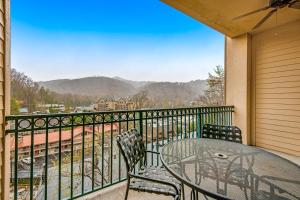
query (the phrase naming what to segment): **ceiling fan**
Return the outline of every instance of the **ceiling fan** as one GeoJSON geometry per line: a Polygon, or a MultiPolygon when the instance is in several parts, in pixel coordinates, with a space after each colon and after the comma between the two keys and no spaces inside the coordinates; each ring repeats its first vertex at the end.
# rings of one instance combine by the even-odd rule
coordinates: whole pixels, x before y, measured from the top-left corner
{"type": "Polygon", "coordinates": [[[256,29],[259,27],[269,18],[279,9],[286,7],[297,9],[300,9],[300,0],[270,0],[269,3],[269,5],[259,9],[255,10],[233,18],[233,20],[236,20],[253,14],[270,9],[273,9],[269,11],[266,16],[265,16],[254,26],[252,30],[256,29]]]}

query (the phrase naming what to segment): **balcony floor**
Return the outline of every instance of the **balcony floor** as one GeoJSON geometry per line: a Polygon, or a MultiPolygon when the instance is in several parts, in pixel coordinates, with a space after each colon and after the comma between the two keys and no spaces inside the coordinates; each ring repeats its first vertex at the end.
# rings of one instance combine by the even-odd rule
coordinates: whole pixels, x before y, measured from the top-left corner
{"type": "MultiPolygon", "coordinates": [[[[80,200],[97,200],[101,199],[108,200],[123,200],[125,196],[126,186],[126,182],[121,182],[123,183],[118,184],[102,190],[96,194],[91,195],[83,198],[80,200]]],[[[128,197],[128,200],[151,200],[155,199],[164,200],[172,200],[173,198],[169,196],[160,195],[142,192],[138,192],[131,190],[130,189],[128,197]]],[[[185,188],[185,199],[190,199],[190,190],[187,188],[185,188]]]]}
{"type": "MultiPolygon", "coordinates": [[[[110,200],[123,200],[125,195],[126,186],[126,182],[125,181],[123,182],[107,188],[95,193],[82,198],[81,200],[97,200],[101,199],[110,200]]],[[[162,195],[159,195],[142,192],[138,192],[130,190],[129,193],[128,200],[152,200],[156,198],[160,200],[170,200],[174,198],[162,195]]],[[[299,165],[300,165],[300,157],[289,155],[282,153],[265,149],[266,150],[285,158],[299,165]]],[[[189,188],[185,188],[185,199],[190,199],[190,192],[189,188]]],[[[198,197],[201,199],[201,196],[198,197]]],[[[205,199],[204,196],[203,199],[205,199]]]]}

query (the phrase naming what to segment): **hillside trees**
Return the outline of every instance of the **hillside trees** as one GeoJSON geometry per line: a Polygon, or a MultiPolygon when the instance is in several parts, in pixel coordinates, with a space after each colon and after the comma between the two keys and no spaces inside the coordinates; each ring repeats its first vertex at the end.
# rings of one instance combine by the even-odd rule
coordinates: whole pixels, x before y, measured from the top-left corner
{"type": "MultiPolygon", "coordinates": [[[[11,92],[12,98],[11,102],[13,105],[16,101],[25,106],[28,108],[29,112],[31,112],[35,109],[36,103],[37,95],[36,91],[38,90],[38,85],[30,78],[23,73],[18,72],[14,69],[12,69],[11,72],[11,92]]],[[[14,112],[14,109],[10,111],[14,112]]]]}
{"type": "MultiPolygon", "coordinates": [[[[85,96],[69,94],[60,94],[51,91],[43,87],[40,87],[38,83],[33,81],[32,79],[23,73],[19,72],[15,69],[11,69],[11,114],[19,114],[19,108],[24,107],[28,108],[28,112],[30,113],[37,110],[40,104],[65,104],[66,107],[75,107],[81,105],[89,105],[94,99],[85,96]]],[[[43,109],[42,107],[38,109],[43,109]]]]}
{"type": "Polygon", "coordinates": [[[136,109],[138,109],[145,108],[149,103],[148,92],[145,90],[143,90],[139,92],[131,97],[131,100],[134,104],[136,109]]]}

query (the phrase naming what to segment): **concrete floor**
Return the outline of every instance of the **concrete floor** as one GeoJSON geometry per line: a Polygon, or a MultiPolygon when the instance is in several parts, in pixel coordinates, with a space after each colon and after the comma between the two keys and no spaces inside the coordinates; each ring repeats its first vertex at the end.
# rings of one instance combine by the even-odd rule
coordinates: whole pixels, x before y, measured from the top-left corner
{"type": "MultiPolygon", "coordinates": [[[[126,186],[126,181],[121,183],[102,190],[96,194],[93,194],[85,197],[80,200],[123,200],[125,196],[126,186]]],[[[149,193],[133,191],[131,189],[128,196],[128,200],[173,200],[173,198],[169,196],[159,195],[149,193]]],[[[189,188],[185,187],[185,199],[188,200],[190,199],[190,192],[189,188]]]]}
{"type": "MultiPolygon", "coordinates": [[[[92,194],[82,198],[81,200],[123,200],[125,196],[126,186],[126,181],[123,182],[115,185],[104,189],[98,192],[96,192],[92,194]]],[[[138,192],[130,190],[129,193],[128,200],[151,200],[155,199],[164,200],[171,200],[174,198],[168,196],[152,194],[143,192],[138,192]]],[[[300,157],[288,155],[283,153],[267,150],[273,153],[283,157],[299,165],[300,165],[300,157]]],[[[187,188],[185,188],[185,199],[188,200],[190,199],[190,190],[187,188]]],[[[206,199],[203,197],[199,199],[206,199]]]]}

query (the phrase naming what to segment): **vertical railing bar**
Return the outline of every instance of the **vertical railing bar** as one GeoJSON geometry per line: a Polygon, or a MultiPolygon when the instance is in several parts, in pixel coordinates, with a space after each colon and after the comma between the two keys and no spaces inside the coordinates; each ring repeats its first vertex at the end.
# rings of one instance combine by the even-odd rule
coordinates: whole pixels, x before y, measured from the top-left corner
{"type": "Polygon", "coordinates": [[[191,118],[190,120],[191,116],[191,109],[187,109],[189,110],[188,117],[188,126],[189,138],[191,138],[191,131],[190,128],[191,130],[190,124],[191,126],[191,118]]]}
{"type": "Polygon", "coordinates": [[[126,128],[128,132],[129,126],[129,114],[130,113],[126,112],[126,128]]]}
{"type": "Polygon", "coordinates": [[[183,115],[183,111],[181,108],[180,113],[180,126],[181,138],[182,140],[183,134],[183,127],[182,129],[183,124],[183,120],[182,119],[183,115]]]}
{"type": "Polygon", "coordinates": [[[184,115],[184,130],[185,128],[184,132],[185,131],[184,135],[185,133],[184,138],[187,138],[187,129],[186,125],[187,127],[187,122],[186,118],[188,114],[187,111],[187,109],[184,109],[185,114],[184,115]]]}
{"type": "Polygon", "coordinates": [[[226,125],[225,121],[226,123],[226,111],[227,110],[223,109],[223,125],[226,125]]]}
{"type": "Polygon", "coordinates": [[[205,110],[206,116],[206,120],[205,118],[206,122],[204,123],[210,123],[209,116],[208,108],[206,108],[205,110]]]}
{"type": "Polygon", "coordinates": [[[230,125],[231,123],[230,124],[231,118],[231,116],[230,109],[226,109],[226,111],[228,114],[228,120],[226,125],[230,125]]]}
{"type": "MultiPolygon", "coordinates": [[[[139,131],[142,137],[143,142],[144,140],[143,125],[143,115],[142,111],[138,111],[137,113],[138,115],[139,127],[139,131]]],[[[142,161],[141,163],[140,161],[139,170],[142,165],[142,161]]],[[[147,155],[145,155],[144,159],[147,159],[147,155]]],[[[146,149],[147,151],[147,148],[146,149]]]]}
{"type": "Polygon", "coordinates": [[[172,141],[174,141],[174,111],[172,108],[172,117],[171,115],[172,124],[171,122],[172,128],[171,126],[172,132],[172,141]]]}
{"type": "Polygon", "coordinates": [[[104,144],[105,136],[104,132],[105,128],[104,130],[105,123],[104,125],[105,120],[105,116],[106,115],[102,114],[102,145],[101,149],[102,147],[101,152],[102,150],[101,155],[101,161],[102,159],[101,163],[102,167],[101,165],[101,185],[103,189],[104,185],[104,158],[105,160],[104,156],[105,158],[104,151],[104,144]]]}
{"type": "Polygon", "coordinates": [[[81,155],[82,159],[82,163],[81,176],[82,180],[81,187],[82,185],[81,189],[81,193],[84,194],[84,182],[85,184],[84,178],[85,175],[84,172],[85,163],[84,165],[85,159],[85,114],[83,114],[82,117],[82,126],[83,124],[82,129],[82,149],[81,153],[82,153],[81,155]]]}
{"type": "Polygon", "coordinates": [[[228,124],[226,125],[230,125],[231,123],[230,124],[231,120],[231,114],[229,109],[227,109],[228,117],[228,124]]]}
{"type": "Polygon", "coordinates": [[[95,171],[94,173],[95,167],[95,124],[96,118],[95,114],[93,114],[92,121],[92,130],[93,128],[92,135],[92,191],[94,191],[95,175],[95,171]]]}
{"type": "Polygon", "coordinates": [[[110,125],[110,148],[111,146],[110,151],[110,181],[111,185],[113,181],[112,175],[113,171],[113,114],[111,114],[110,119],[111,120],[110,125]]]}
{"type": "Polygon", "coordinates": [[[164,117],[164,112],[166,111],[162,111],[162,145],[164,145],[164,138],[165,140],[164,133],[164,122],[165,118],[164,117]]]}
{"type": "Polygon", "coordinates": [[[169,134],[169,109],[167,112],[167,140],[168,144],[170,140],[169,137],[170,137],[169,134]]]}
{"type": "Polygon", "coordinates": [[[219,124],[220,126],[220,122],[219,117],[221,112],[219,111],[221,111],[219,107],[218,106],[217,111],[216,118],[218,126],[219,124]]]}
{"type": "Polygon", "coordinates": [[[222,107],[220,107],[219,110],[218,117],[219,125],[222,125],[222,107]]]}
{"type": "MultiPolygon", "coordinates": [[[[145,129],[145,135],[146,139],[145,137],[146,150],[148,150],[148,113],[149,112],[145,111],[145,125],[146,123],[145,127],[146,131],[145,129]]],[[[147,153],[145,157],[146,161],[146,165],[148,165],[148,160],[147,153]]]]}
{"type": "MultiPolygon", "coordinates": [[[[119,148],[118,153],[118,157],[119,171],[119,181],[121,181],[121,168],[122,170],[121,165],[121,153],[119,148]]],[[[121,133],[121,116],[122,115],[118,114],[119,117],[117,118],[119,119],[118,123],[119,127],[118,126],[119,132],[120,135],[121,133]]]]}
{"type": "Polygon", "coordinates": [[[136,112],[133,112],[133,121],[134,125],[133,123],[134,129],[136,129],[136,112]]]}
{"type": "Polygon", "coordinates": [[[179,115],[179,110],[176,110],[176,140],[178,140],[179,134],[178,136],[179,132],[179,128],[178,125],[179,127],[178,123],[179,125],[178,121],[179,115]]]}
{"type": "MultiPolygon", "coordinates": [[[[152,152],[154,148],[153,141],[153,125],[154,111],[151,111],[151,150],[152,152]]],[[[151,164],[153,167],[153,153],[151,153],[151,164]]]]}
{"type": "Polygon", "coordinates": [[[138,117],[139,123],[139,130],[142,137],[142,139],[144,134],[143,133],[143,115],[142,111],[140,111],[138,112],[139,118],[138,117]]]}
{"type": "Polygon", "coordinates": [[[14,161],[15,159],[14,168],[14,200],[17,200],[18,198],[18,138],[19,140],[18,129],[19,125],[18,123],[18,119],[15,119],[15,135],[14,133],[15,137],[15,153],[14,151],[15,155],[13,156],[15,156],[14,161]]]}
{"type": "Polygon", "coordinates": [[[202,107],[199,112],[200,114],[199,115],[199,119],[200,125],[199,123],[200,127],[199,126],[200,129],[200,137],[202,137],[203,127],[204,123],[203,122],[204,119],[203,110],[202,107]]]}
{"type": "Polygon", "coordinates": [[[230,125],[234,125],[232,123],[232,119],[233,115],[232,117],[233,112],[231,108],[230,109],[231,118],[230,116],[231,121],[230,119],[230,125]]]}
{"type": "Polygon", "coordinates": [[[48,136],[49,132],[48,125],[48,115],[45,120],[47,121],[45,123],[46,127],[45,143],[45,175],[44,190],[45,191],[44,194],[44,199],[47,200],[48,188],[48,136]]]}
{"type": "Polygon", "coordinates": [[[30,170],[30,200],[34,199],[33,198],[33,171],[34,155],[34,128],[35,124],[34,117],[31,117],[31,152],[30,157],[31,155],[30,170]]]}
{"type": "Polygon", "coordinates": [[[211,119],[210,119],[212,124],[215,124],[214,117],[215,112],[214,114],[214,108],[210,108],[210,113],[211,119]]]}
{"type": "Polygon", "coordinates": [[[199,122],[200,118],[199,114],[198,114],[199,112],[199,111],[198,107],[195,111],[195,123],[196,137],[199,137],[200,135],[200,120],[199,122]],[[199,120],[198,117],[198,116],[199,116],[199,120]]]}
{"type": "Polygon", "coordinates": [[[74,116],[71,116],[71,186],[70,188],[71,192],[70,190],[71,195],[70,195],[72,200],[73,196],[73,180],[74,182],[73,175],[73,170],[74,154],[73,156],[74,152],[73,153],[74,149],[74,116]]]}
{"type": "Polygon", "coordinates": [[[196,132],[197,128],[197,120],[195,123],[195,119],[198,119],[196,117],[197,113],[197,109],[193,109],[193,120],[192,118],[193,122],[193,138],[195,138],[195,132],[197,136],[197,130],[196,132]]]}
{"type": "Polygon", "coordinates": [[[212,119],[212,111],[211,110],[213,109],[209,108],[208,108],[209,122],[211,124],[213,124],[212,119]]]}
{"type": "Polygon", "coordinates": [[[218,109],[217,108],[213,108],[214,112],[214,124],[218,124],[216,117],[217,115],[217,111],[218,109]]]}
{"type": "Polygon", "coordinates": [[[226,118],[225,125],[228,125],[229,123],[229,114],[226,108],[226,118]]]}
{"type": "MultiPolygon", "coordinates": [[[[185,137],[184,137],[186,140],[187,136],[187,120],[186,119],[188,114],[187,109],[184,109],[184,123],[185,133],[185,137]]],[[[185,153],[185,157],[186,157],[188,152],[187,153],[187,148],[185,147],[184,149],[185,153]]]]}
{"type": "MultiPolygon", "coordinates": [[[[159,112],[161,111],[157,111],[156,118],[156,152],[159,152],[159,112]]],[[[156,165],[158,166],[159,159],[159,155],[157,153],[156,155],[156,165]]]]}
{"type": "Polygon", "coordinates": [[[62,149],[61,147],[62,145],[62,140],[61,142],[62,137],[61,132],[62,128],[61,130],[62,120],[60,115],[59,118],[59,167],[58,171],[59,169],[58,173],[59,177],[58,178],[58,188],[59,190],[58,195],[58,199],[61,199],[61,176],[62,162],[61,164],[62,160],[62,151],[61,153],[62,149]]]}

